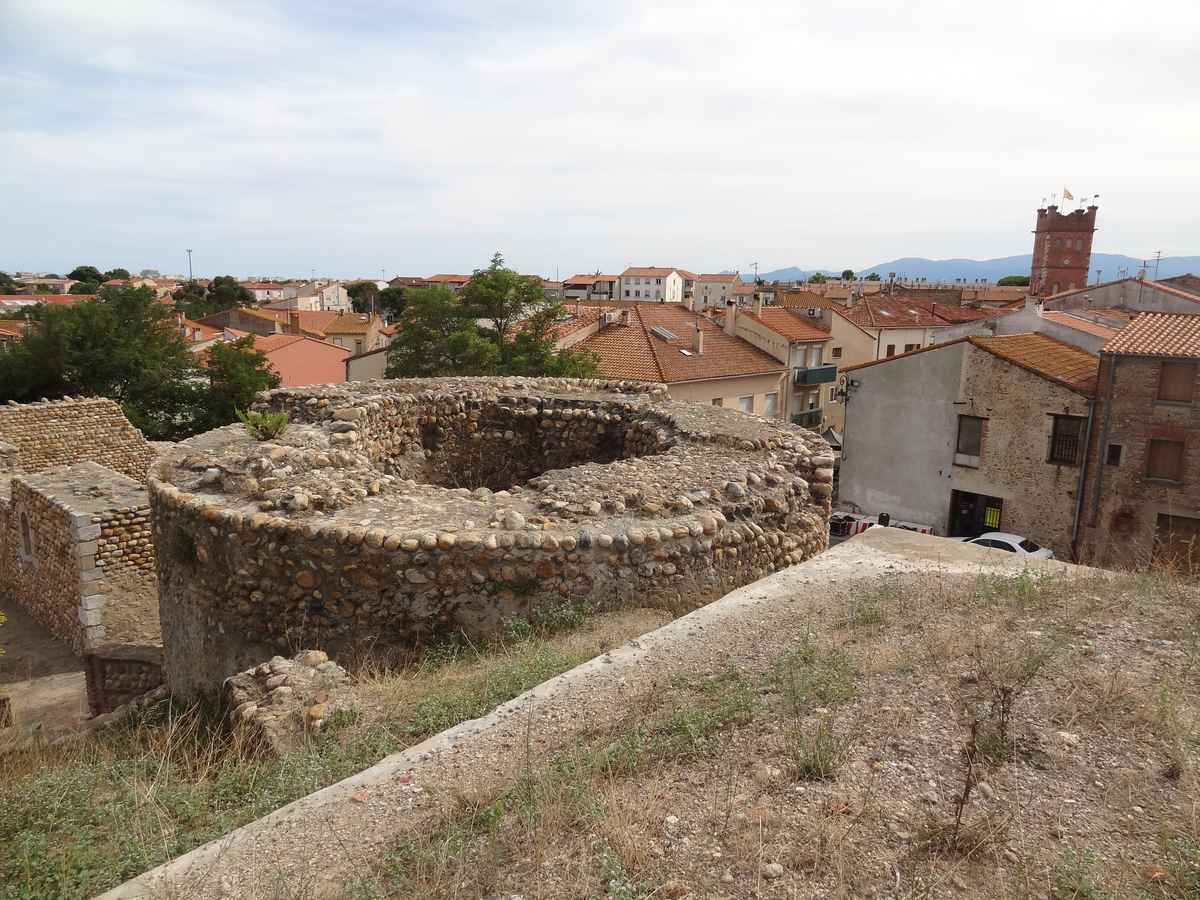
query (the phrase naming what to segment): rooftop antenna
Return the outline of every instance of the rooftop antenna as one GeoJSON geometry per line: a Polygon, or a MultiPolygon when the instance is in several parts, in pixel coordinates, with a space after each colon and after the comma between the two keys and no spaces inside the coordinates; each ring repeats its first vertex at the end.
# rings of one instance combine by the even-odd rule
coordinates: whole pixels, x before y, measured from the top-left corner
{"type": "Polygon", "coordinates": [[[758,275],[758,264],[757,260],[751,264],[754,270],[754,278],[756,284],[759,280],[758,275]]]}
{"type": "Polygon", "coordinates": [[[1154,280],[1158,281],[1159,266],[1162,256],[1162,251],[1160,250],[1155,252],[1154,280]]]}

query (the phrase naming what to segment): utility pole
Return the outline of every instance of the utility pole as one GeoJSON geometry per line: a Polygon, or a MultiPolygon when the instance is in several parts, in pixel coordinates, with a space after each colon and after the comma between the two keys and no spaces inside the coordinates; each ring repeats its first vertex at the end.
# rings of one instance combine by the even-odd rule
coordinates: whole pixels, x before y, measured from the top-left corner
{"type": "Polygon", "coordinates": [[[1160,250],[1155,253],[1154,281],[1158,281],[1159,266],[1162,256],[1162,251],[1160,250]]]}
{"type": "Polygon", "coordinates": [[[187,249],[186,251],[188,258],[188,262],[189,282],[193,281],[192,261],[192,257],[193,249],[187,249]]]}
{"type": "Polygon", "coordinates": [[[756,261],[752,263],[754,271],[754,280],[757,285],[758,279],[759,281],[758,274],[758,269],[759,263],[756,261]]]}

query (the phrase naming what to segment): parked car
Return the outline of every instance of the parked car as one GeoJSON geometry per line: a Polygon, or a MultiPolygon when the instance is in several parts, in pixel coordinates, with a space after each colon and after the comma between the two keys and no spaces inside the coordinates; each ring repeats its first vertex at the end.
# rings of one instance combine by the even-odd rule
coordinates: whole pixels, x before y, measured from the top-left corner
{"type": "Polygon", "coordinates": [[[983,547],[1002,550],[1022,556],[1029,556],[1041,559],[1054,559],[1054,552],[1047,548],[1041,547],[1033,541],[1016,534],[1000,532],[987,532],[976,537],[962,539],[963,543],[968,543],[983,547]]]}

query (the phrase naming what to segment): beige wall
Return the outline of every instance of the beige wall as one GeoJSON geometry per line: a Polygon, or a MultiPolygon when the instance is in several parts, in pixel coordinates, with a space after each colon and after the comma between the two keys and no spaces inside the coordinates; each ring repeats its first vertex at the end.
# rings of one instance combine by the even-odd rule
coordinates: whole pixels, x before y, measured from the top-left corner
{"type": "Polygon", "coordinates": [[[348,359],[346,365],[346,381],[364,381],[384,378],[389,356],[388,352],[376,352],[356,358],[348,359]]]}
{"type": "Polygon", "coordinates": [[[753,413],[759,415],[763,413],[767,393],[777,392],[779,396],[778,406],[780,418],[784,415],[784,372],[775,374],[739,377],[690,382],[677,382],[668,385],[670,395],[673,399],[712,404],[715,399],[721,399],[723,407],[737,410],[739,397],[753,396],[753,413]]]}
{"type": "MultiPolygon", "coordinates": [[[[831,338],[826,347],[826,361],[837,365],[839,369],[839,383],[842,377],[841,370],[847,367],[873,361],[875,357],[875,337],[847,320],[841,315],[834,313],[831,317],[831,338]],[[840,355],[834,356],[835,348],[840,349],[840,355]]],[[[839,401],[830,401],[831,390],[836,391],[838,383],[831,385],[825,385],[822,389],[825,406],[825,418],[828,426],[840,432],[845,429],[845,405],[839,401]]]]}

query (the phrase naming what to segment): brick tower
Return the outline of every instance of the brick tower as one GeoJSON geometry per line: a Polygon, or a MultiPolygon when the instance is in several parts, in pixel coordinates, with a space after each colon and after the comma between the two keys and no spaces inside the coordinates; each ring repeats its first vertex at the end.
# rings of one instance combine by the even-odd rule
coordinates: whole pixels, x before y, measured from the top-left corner
{"type": "Polygon", "coordinates": [[[1080,209],[1063,215],[1054,204],[1038,209],[1029,289],[1032,296],[1044,296],[1087,285],[1097,206],[1089,205],[1086,210],[1080,209]]]}

